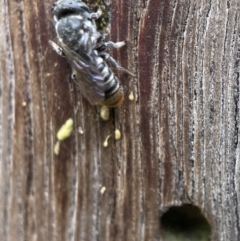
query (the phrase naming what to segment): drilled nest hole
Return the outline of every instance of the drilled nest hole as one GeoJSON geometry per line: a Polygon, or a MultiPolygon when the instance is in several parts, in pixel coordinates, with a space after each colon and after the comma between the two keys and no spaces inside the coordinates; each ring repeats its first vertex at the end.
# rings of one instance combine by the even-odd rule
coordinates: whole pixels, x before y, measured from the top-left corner
{"type": "Polygon", "coordinates": [[[190,204],[184,204],[181,206],[173,206],[168,209],[162,216],[160,220],[161,226],[161,230],[162,236],[164,241],[211,241],[211,227],[209,223],[198,207],[190,204]]]}

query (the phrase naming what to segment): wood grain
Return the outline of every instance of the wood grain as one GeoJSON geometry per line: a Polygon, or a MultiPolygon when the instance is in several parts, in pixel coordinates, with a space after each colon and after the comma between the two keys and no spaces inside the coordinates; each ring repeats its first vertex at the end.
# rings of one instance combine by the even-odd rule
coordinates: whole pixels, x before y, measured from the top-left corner
{"type": "Polygon", "coordinates": [[[1,2],[0,27],[2,31],[0,37],[1,58],[0,65],[0,209],[0,236],[2,241],[28,240],[45,241],[103,240],[107,241],[138,240],[162,240],[160,217],[170,207],[189,203],[198,206],[212,227],[212,240],[227,240],[236,241],[240,239],[239,202],[240,195],[239,164],[240,150],[238,141],[239,135],[239,74],[240,68],[239,1],[216,0],[182,1],[165,0],[131,1],[111,1],[111,40],[116,41],[127,40],[127,46],[111,52],[118,63],[135,74],[134,78],[122,72],[116,72],[125,90],[125,102],[121,107],[111,111],[111,118],[107,123],[98,118],[97,110],[86,101],[70,78],[71,71],[65,58],[58,57],[48,44],[48,40],[57,40],[51,20],[52,16],[51,9],[54,1],[14,1],[6,0],[1,2]],[[62,142],[59,155],[54,155],[54,146],[56,142],[56,133],[70,116],[74,121],[74,131],[70,138],[62,142]],[[121,130],[122,137],[120,141],[114,141],[114,130],[117,128],[121,130]],[[103,147],[103,142],[108,135],[112,135],[109,140],[108,147],[103,147]],[[127,98],[132,91],[134,95],[134,102],[127,98]],[[99,192],[103,186],[107,190],[103,193],[99,192]]]}

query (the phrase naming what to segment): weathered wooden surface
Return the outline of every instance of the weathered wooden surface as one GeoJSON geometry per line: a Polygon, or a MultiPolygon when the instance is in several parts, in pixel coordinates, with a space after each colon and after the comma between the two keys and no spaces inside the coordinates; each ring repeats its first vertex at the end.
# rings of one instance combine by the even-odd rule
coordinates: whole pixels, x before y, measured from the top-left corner
{"type": "Polygon", "coordinates": [[[95,108],[91,106],[84,100],[74,84],[70,80],[70,70],[66,60],[56,55],[47,43],[49,39],[56,40],[51,20],[51,6],[54,1],[18,1],[6,0],[0,2],[1,13],[0,18],[1,31],[0,40],[1,53],[0,78],[0,132],[1,136],[0,143],[0,236],[2,241],[29,240],[45,241],[76,240],[92,241],[97,240],[161,240],[160,217],[168,207],[185,203],[192,203],[200,208],[212,226],[212,240],[240,240],[239,201],[240,196],[239,163],[239,73],[240,65],[239,28],[240,24],[238,0],[161,1],[157,0],[141,1],[112,1],[111,36],[112,41],[128,40],[128,46],[112,53],[120,64],[136,74],[135,78],[123,73],[117,73],[126,91],[126,99],[123,106],[113,111],[109,123],[98,120],[95,108]],[[71,116],[74,120],[74,134],[61,144],[60,154],[56,156],[53,152],[58,129],[71,116]],[[114,133],[115,127],[122,131],[122,139],[116,142],[112,136],[106,149],[102,144],[107,136],[114,133]],[[131,90],[134,94],[135,101],[127,100],[131,90]],[[102,186],[106,187],[105,193],[101,195],[100,190],[102,186]],[[79,128],[83,129],[83,134],[79,133],[79,128]]]}

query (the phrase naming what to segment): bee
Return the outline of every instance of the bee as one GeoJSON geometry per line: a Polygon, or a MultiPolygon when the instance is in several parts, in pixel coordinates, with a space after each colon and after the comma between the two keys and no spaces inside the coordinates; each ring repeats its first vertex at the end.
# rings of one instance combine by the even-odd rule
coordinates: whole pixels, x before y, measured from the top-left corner
{"type": "Polygon", "coordinates": [[[121,71],[124,71],[131,75],[133,75],[130,71],[118,65],[117,62],[106,52],[110,48],[119,48],[125,45],[124,41],[115,43],[111,41],[106,41],[106,35],[97,30],[95,20],[99,18],[102,14],[101,9],[93,13],[85,3],[79,0],[58,0],[53,7],[53,21],[60,46],[53,41],[49,41],[54,50],[60,55],[66,57],[72,69],[72,77],[77,84],[78,84],[83,95],[92,105],[101,105],[109,107],[115,107],[122,104],[124,97],[123,87],[120,84],[118,79],[114,74],[108,64],[121,71]]]}

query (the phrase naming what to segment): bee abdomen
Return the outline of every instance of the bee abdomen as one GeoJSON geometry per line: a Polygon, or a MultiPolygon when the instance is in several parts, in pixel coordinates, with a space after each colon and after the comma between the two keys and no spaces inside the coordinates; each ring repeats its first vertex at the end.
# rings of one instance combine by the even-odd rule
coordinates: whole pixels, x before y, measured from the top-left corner
{"type": "Polygon", "coordinates": [[[105,92],[105,100],[100,103],[102,105],[104,105],[108,107],[116,107],[121,105],[124,99],[124,92],[122,86],[121,87],[118,83],[118,86],[112,91],[108,93],[109,92],[105,92]]]}
{"type": "Polygon", "coordinates": [[[113,107],[120,106],[122,103],[124,99],[124,94],[122,86],[120,85],[118,80],[117,78],[109,68],[105,62],[103,62],[98,65],[98,69],[104,77],[105,87],[105,100],[100,103],[102,105],[108,106],[109,107],[113,107]]]}

